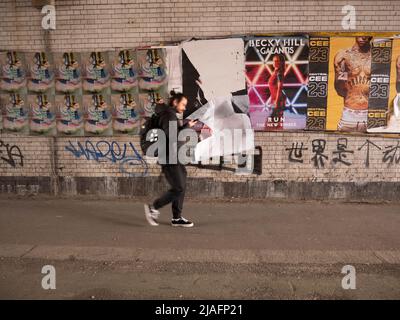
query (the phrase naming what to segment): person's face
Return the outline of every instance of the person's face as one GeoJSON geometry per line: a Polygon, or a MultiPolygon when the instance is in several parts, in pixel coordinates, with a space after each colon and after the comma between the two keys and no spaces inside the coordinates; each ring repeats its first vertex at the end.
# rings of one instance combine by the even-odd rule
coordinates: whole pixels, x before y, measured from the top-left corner
{"type": "Polygon", "coordinates": [[[279,69],[280,65],[280,61],[279,57],[275,56],[273,58],[273,65],[275,70],[279,69]]]}
{"type": "Polygon", "coordinates": [[[356,41],[357,43],[360,47],[364,47],[368,45],[369,45],[370,41],[371,41],[371,37],[356,37],[356,41]]]}
{"type": "Polygon", "coordinates": [[[186,110],[187,100],[184,96],[179,103],[176,99],[173,103],[173,104],[175,108],[177,113],[182,113],[186,110]]]}

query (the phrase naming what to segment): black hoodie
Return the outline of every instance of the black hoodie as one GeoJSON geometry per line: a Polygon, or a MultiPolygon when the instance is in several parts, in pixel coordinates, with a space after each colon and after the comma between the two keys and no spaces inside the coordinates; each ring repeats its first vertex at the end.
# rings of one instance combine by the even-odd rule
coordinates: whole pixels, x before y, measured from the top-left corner
{"type": "MultiPolygon", "coordinates": [[[[158,117],[158,127],[164,131],[166,139],[166,146],[165,150],[166,154],[166,159],[167,163],[172,162],[172,164],[176,164],[178,161],[178,156],[177,158],[179,147],[184,143],[177,140],[179,131],[187,127],[183,124],[183,120],[178,120],[175,109],[165,104],[157,104],[155,108],[155,112],[158,117]],[[170,126],[175,121],[177,128],[175,137],[170,136],[169,130],[170,126]],[[170,148],[169,144],[171,138],[174,142],[170,148]]],[[[164,150],[159,150],[158,153],[159,161],[162,159],[164,150]]]]}

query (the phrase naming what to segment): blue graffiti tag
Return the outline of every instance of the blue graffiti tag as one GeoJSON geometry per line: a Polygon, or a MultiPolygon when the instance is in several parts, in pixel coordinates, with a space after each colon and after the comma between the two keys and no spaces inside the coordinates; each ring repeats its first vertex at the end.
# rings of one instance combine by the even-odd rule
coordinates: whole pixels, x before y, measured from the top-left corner
{"type": "Polygon", "coordinates": [[[77,142],[75,146],[70,140],[69,145],[65,146],[65,150],[69,151],[77,158],[83,157],[87,160],[93,160],[99,162],[109,161],[113,163],[119,163],[120,172],[128,175],[132,177],[143,176],[148,176],[148,165],[146,161],[136,149],[131,141],[128,145],[125,143],[121,146],[118,142],[114,141],[110,142],[102,140],[95,143],[87,139],[83,144],[81,142],[77,142]],[[133,172],[129,169],[134,169],[133,167],[139,167],[139,172],[133,172]]]}

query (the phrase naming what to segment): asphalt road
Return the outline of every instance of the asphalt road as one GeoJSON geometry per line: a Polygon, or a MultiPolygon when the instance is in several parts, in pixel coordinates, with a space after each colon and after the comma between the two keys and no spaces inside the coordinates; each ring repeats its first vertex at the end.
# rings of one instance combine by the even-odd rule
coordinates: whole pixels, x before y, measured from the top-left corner
{"type": "Polygon", "coordinates": [[[185,204],[185,216],[196,222],[193,229],[171,228],[169,208],[162,209],[161,226],[151,228],[144,220],[142,203],[136,200],[0,199],[0,299],[110,299],[114,298],[133,299],[246,299],[400,299],[400,204],[372,204],[312,202],[200,202],[190,201],[185,204]],[[55,290],[44,290],[41,286],[43,275],[40,271],[45,264],[55,266],[57,285],[55,290]],[[344,290],[341,285],[344,275],[340,272],[345,265],[355,266],[357,285],[355,290],[344,290]]]}

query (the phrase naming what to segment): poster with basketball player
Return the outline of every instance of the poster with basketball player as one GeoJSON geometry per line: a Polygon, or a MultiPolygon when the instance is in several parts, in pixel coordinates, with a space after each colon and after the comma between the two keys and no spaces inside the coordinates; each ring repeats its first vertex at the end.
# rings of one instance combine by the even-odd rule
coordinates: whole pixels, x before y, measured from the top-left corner
{"type": "Polygon", "coordinates": [[[25,94],[27,86],[26,71],[27,67],[26,66],[24,53],[15,51],[2,51],[0,54],[0,93],[4,93],[17,92],[21,94],[25,94]]]}
{"type": "Polygon", "coordinates": [[[247,86],[250,103],[249,115],[254,130],[263,131],[278,131],[303,129],[306,127],[308,70],[309,48],[308,36],[260,37],[253,37],[246,39],[245,49],[246,59],[246,72],[247,86]]]}
{"type": "Polygon", "coordinates": [[[331,37],[330,42],[329,74],[328,85],[328,104],[326,130],[349,132],[366,132],[368,119],[368,106],[370,90],[371,70],[371,47],[372,37],[368,36],[361,36],[357,37],[331,37]]]}
{"type": "MultiPolygon", "coordinates": [[[[372,128],[368,128],[368,132],[375,133],[400,133],[400,38],[394,38],[389,41],[389,39],[379,42],[380,54],[384,50],[383,60],[387,62],[387,56],[389,51],[391,52],[390,63],[389,63],[385,63],[384,75],[375,80],[377,89],[384,88],[384,90],[388,89],[388,98],[381,104],[382,108],[379,111],[372,114],[380,118],[384,118],[385,122],[385,126],[379,126],[372,128]],[[387,74],[388,65],[390,65],[389,78],[387,74]],[[388,47],[391,43],[392,47],[388,47]],[[387,84],[389,80],[389,88],[387,84]]],[[[386,91],[382,92],[382,90],[376,91],[386,98],[386,91]]],[[[373,85],[371,80],[371,91],[373,85]]]]}

